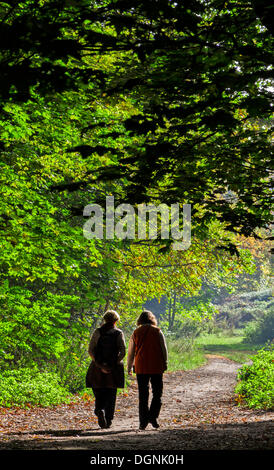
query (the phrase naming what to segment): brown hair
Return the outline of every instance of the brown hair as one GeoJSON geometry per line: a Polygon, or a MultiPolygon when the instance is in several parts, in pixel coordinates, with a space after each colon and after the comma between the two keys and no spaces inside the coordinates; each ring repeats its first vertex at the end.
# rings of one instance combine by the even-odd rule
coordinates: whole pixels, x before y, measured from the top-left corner
{"type": "Polygon", "coordinates": [[[157,320],[155,316],[152,312],[148,310],[144,310],[141,314],[137,320],[137,325],[147,324],[147,323],[151,324],[155,326],[157,325],[157,320]]]}

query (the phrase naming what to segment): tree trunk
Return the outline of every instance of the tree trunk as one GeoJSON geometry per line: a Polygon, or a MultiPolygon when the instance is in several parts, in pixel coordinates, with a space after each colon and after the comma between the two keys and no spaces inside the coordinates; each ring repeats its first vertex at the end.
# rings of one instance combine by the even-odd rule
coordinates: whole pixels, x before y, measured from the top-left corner
{"type": "Polygon", "coordinates": [[[173,300],[172,311],[171,326],[173,329],[174,325],[175,318],[176,308],[176,293],[174,292],[173,300]]]}

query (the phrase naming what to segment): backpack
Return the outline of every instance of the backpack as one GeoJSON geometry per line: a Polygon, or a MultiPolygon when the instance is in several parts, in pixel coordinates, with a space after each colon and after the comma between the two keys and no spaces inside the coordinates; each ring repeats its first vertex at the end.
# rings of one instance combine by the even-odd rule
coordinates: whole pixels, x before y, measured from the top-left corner
{"type": "Polygon", "coordinates": [[[117,366],[118,350],[117,339],[120,334],[120,330],[116,329],[112,329],[107,331],[105,331],[100,328],[100,336],[97,343],[95,351],[95,359],[99,364],[109,366],[107,367],[113,368],[116,364],[117,366]]]}

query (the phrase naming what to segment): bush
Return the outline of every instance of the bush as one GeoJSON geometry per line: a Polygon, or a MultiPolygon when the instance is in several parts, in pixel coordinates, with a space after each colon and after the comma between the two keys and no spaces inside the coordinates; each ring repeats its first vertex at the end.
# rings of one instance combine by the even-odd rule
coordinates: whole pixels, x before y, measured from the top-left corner
{"type": "Polygon", "coordinates": [[[261,344],[265,343],[269,341],[273,341],[274,337],[274,310],[270,309],[261,319],[254,322],[249,323],[245,329],[244,334],[244,340],[249,343],[261,344]]]}
{"type": "Polygon", "coordinates": [[[167,337],[171,334],[171,337],[182,341],[186,344],[188,344],[188,349],[191,349],[194,345],[195,339],[203,333],[210,331],[213,327],[213,320],[210,318],[201,318],[199,319],[195,318],[181,317],[176,320],[172,329],[170,331],[169,327],[168,322],[161,321],[160,325],[161,329],[167,337]]]}
{"type": "Polygon", "coordinates": [[[24,367],[28,367],[30,362],[35,361],[47,360],[57,358],[62,354],[66,346],[66,340],[65,333],[69,324],[70,312],[71,306],[77,297],[61,294],[53,294],[49,292],[37,298],[37,293],[19,286],[10,287],[7,281],[4,287],[0,285],[0,356],[4,357],[7,361],[11,361],[24,363],[24,367]]]}
{"type": "Polygon", "coordinates": [[[61,383],[72,393],[77,393],[82,391],[85,387],[85,379],[89,364],[90,364],[91,360],[90,358],[84,358],[80,359],[74,352],[70,354],[65,354],[59,359],[57,364],[59,373],[61,378],[61,383]]]}
{"type": "Polygon", "coordinates": [[[38,371],[37,366],[33,368],[20,368],[12,370],[6,370],[0,373],[0,405],[8,407],[15,406],[37,405],[42,406],[48,406],[55,405],[69,401],[70,394],[66,388],[60,385],[60,380],[57,374],[53,372],[42,372],[38,371]]]}
{"type": "Polygon", "coordinates": [[[263,349],[259,350],[257,354],[252,357],[252,365],[245,365],[238,371],[238,378],[239,382],[235,389],[237,396],[236,400],[238,401],[239,405],[244,404],[250,408],[261,409],[272,409],[274,406],[274,349],[272,345],[269,350],[263,349]]]}
{"type": "Polygon", "coordinates": [[[85,387],[85,379],[87,370],[91,360],[88,353],[88,347],[90,339],[89,327],[83,328],[80,324],[78,328],[75,324],[74,328],[69,330],[66,339],[66,348],[60,357],[55,360],[56,369],[61,380],[61,384],[67,388],[72,393],[77,393],[82,391],[85,387]]]}

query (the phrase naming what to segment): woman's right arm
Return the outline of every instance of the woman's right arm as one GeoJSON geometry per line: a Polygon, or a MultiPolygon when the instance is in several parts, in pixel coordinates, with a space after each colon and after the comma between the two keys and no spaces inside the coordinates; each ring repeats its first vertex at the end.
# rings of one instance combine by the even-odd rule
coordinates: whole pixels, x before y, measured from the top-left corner
{"type": "Polygon", "coordinates": [[[122,331],[118,338],[118,357],[117,359],[118,363],[122,361],[126,353],[126,347],[124,335],[122,331]]]}
{"type": "Polygon", "coordinates": [[[95,353],[96,347],[100,334],[98,330],[99,329],[96,329],[91,337],[89,345],[88,352],[90,356],[94,361],[95,359],[95,353]]]}
{"type": "Polygon", "coordinates": [[[95,357],[95,352],[98,340],[100,336],[100,333],[98,329],[96,329],[91,338],[88,351],[90,356],[94,362],[96,366],[100,368],[104,373],[108,373],[111,371],[106,367],[104,367],[100,364],[96,362],[95,357]]]}

